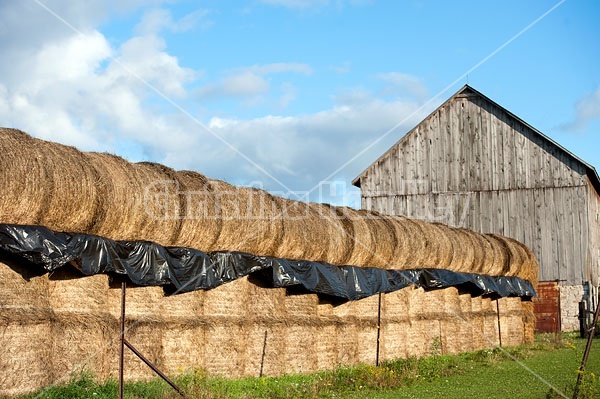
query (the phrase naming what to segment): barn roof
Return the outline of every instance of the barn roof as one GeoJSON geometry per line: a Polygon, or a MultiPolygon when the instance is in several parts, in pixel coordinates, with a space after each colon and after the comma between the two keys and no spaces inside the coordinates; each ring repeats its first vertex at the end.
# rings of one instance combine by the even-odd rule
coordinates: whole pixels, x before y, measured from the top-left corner
{"type": "MultiPolygon", "coordinates": [[[[480,97],[497,107],[501,109],[512,118],[521,123],[527,127],[544,140],[583,166],[590,181],[599,195],[600,193],[600,178],[595,168],[590,164],[586,162],[549,137],[526,122],[508,110],[467,84],[466,84],[441,105],[428,115],[424,120],[428,118],[451,101],[460,96],[469,95],[475,95],[480,97]]],[[[359,188],[361,185],[360,179],[365,175],[366,171],[383,159],[387,157],[393,148],[397,146],[407,139],[412,134],[416,131],[416,127],[423,123],[420,122],[374,162],[357,176],[351,183],[359,188]]]]}

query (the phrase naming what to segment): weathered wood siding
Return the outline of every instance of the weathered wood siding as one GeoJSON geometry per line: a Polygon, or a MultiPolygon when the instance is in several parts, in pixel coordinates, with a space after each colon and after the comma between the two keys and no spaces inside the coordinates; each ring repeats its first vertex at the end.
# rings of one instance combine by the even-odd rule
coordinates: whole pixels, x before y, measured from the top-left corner
{"type": "Polygon", "coordinates": [[[594,286],[598,287],[598,277],[600,273],[600,196],[590,183],[588,186],[589,222],[590,238],[589,240],[590,244],[588,248],[587,259],[587,270],[589,274],[589,278],[594,286]]]}
{"type": "Polygon", "coordinates": [[[367,209],[437,221],[482,232],[491,232],[510,236],[529,245],[539,259],[541,280],[562,280],[566,284],[580,284],[589,278],[589,254],[599,250],[589,248],[590,239],[589,224],[590,219],[589,190],[594,190],[589,185],[585,166],[499,106],[468,90],[452,98],[418,125],[361,175],[362,206],[367,209]]]}

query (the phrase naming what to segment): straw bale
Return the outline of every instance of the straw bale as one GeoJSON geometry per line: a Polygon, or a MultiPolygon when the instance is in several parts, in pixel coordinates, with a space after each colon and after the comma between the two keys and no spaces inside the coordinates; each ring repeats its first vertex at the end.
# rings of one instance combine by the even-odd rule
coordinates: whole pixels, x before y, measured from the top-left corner
{"type": "Polygon", "coordinates": [[[285,314],[287,318],[300,317],[314,317],[317,313],[317,309],[319,301],[317,294],[300,294],[290,293],[289,290],[284,299],[285,307],[285,314]]]}
{"type": "Polygon", "coordinates": [[[354,311],[354,303],[353,301],[349,301],[338,305],[333,307],[333,315],[336,317],[355,317],[356,315],[354,311]]]}
{"type": "Polygon", "coordinates": [[[303,325],[293,325],[287,328],[285,333],[284,350],[284,361],[286,365],[286,374],[301,373],[308,373],[316,370],[318,362],[316,352],[316,344],[315,340],[316,336],[317,328],[313,326],[303,325]]]}
{"type": "Polygon", "coordinates": [[[333,316],[333,312],[334,308],[333,304],[330,302],[325,301],[319,298],[316,314],[319,317],[326,318],[330,318],[333,316]]]}
{"type": "MultiPolygon", "coordinates": [[[[143,319],[147,321],[154,320],[162,317],[160,310],[161,302],[164,297],[163,288],[155,286],[151,287],[146,287],[127,285],[126,290],[126,313],[128,318],[135,319],[143,319]]],[[[114,317],[120,318],[121,306],[121,284],[111,284],[108,289],[102,291],[106,297],[106,311],[114,317]]]]}
{"type": "Polygon", "coordinates": [[[231,250],[247,252],[262,256],[274,256],[277,248],[281,241],[283,229],[282,225],[281,212],[273,198],[273,196],[265,191],[249,187],[238,187],[219,180],[209,180],[210,185],[214,188],[214,192],[222,220],[222,226],[217,240],[214,245],[214,250],[231,250]]]}
{"type": "Polygon", "coordinates": [[[479,267],[483,268],[486,266],[480,262],[478,264],[476,261],[479,256],[480,260],[482,256],[482,248],[476,247],[479,243],[474,237],[469,230],[463,229],[451,229],[451,233],[450,236],[454,235],[456,237],[453,241],[454,257],[452,270],[459,272],[475,272],[474,267],[479,267]]]}
{"type": "Polygon", "coordinates": [[[385,360],[387,361],[407,357],[407,328],[408,322],[394,322],[390,323],[384,320],[381,327],[380,340],[380,360],[385,360]]]}
{"type": "Polygon", "coordinates": [[[52,273],[48,282],[48,299],[51,307],[58,312],[64,311],[85,312],[103,312],[107,310],[107,301],[106,290],[108,286],[108,275],[101,274],[90,276],[77,275],[78,272],[72,272],[63,267],[58,269],[52,273]]]}
{"type": "MultiPolygon", "coordinates": [[[[411,236],[409,226],[407,226],[408,223],[405,218],[398,216],[380,215],[387,220],[387,224],[393,231],[393,235],[395,239],[393,243],[392,259],[388,260],[389,268],[410,268],[411,263],[409,261],[413,251],[419,251],[420,249],[419,245],[424,245],[424,243],[411,236]]],[[[375,237],[376,241],[379,238],[375,237]]]]}
{"type": "Polygon", "coordinates": [[[61,310],[56,312],[56,316],[52,324],[52,366],[57,376],[68,376],[83,371],[87,371],[101,379],[109,377],[112,368],[110,364],[111,357],[116,358],[116,352],[110,349],[108,343],[112,339],[118,340],[118,333],[116,329],[111,327],[117,327],[117,320],[105,313],[90,311],[75,311],[61,310]]]}
{"type": "Polygon", "coordinates": [[[245,348],[246,342],[246,331],[241,325],[233,324],[218,325],[208,326],[205,332],[204,355],[204,368],[211,374],[235,378],[243,375],[245,368],[246,352],[245,348]]]}
{"type": "Polygon", "coordinates": [[[434,319],[411,319],[410,321],[406,326],[406,343],[407,341],[406,352],[409,357],[422,357],[431,354],[436,341],[439,341],[440,337],[440,330],[439,321],[434,319]]]}
{"type": "Polygon", "coordinates": [[[356,325],[347,323],[349,324],[344,324],[336,326],[337,350],[337,355],[336,357],[339,365],[351,366],[359,363],[358,350],[358,329],[356,325]]]}
{"type": "Polygon", "coordinates": [[[409,291],[413,289],[412,287],[408,287],[391,293],[387,293],[382,295],[382,317],[386,319],[393,319],[404,318],[408,316],[409,302],[409,291]]]}
{"type": "Polygon", "coordinates": [[[182,217],[182,227],[179,235],[176,240],[178,246],[194,248],[204,251],[213,251],[222,227],[222,222],[220,206],[214,188],[207,178],[199,173],[192,171],[178,171],[177,177],[181,185],[180,190],[180,201],[182,204],[181,218],[182,217]]]}
{"type": "Polygon", "coordinates": [[[52,355],[52,343],[48,341],[52,334],[52,325],[46,320],[24,324],[18,323],[4,323],[0,319],[0,345],[2,349],[2,356],[0,356],[0,395],[18,395],[34,391],[53,382],[56,377],[53,367],[54,359],[52,355]]]}
{"type": "Polygon", "coordinates": [[[244,277],[222,285],[205,292],[204,301],[204,316],[220,316],[247,317],[249,309],[250,303],[248,303],[248,292],[249,286],[248,277],[244,277]]]}
{"type": "MultiPolygon", "coordinates": [[[[276,376],[288,373],[285,361],[285,353],[286,349],[283,345],[286,339],[287,330],[285,326],[281,325],[276,325],[268,327],[267,341],[263,365],[263,375],[276,376]]],[[[254,371],[248,375],[258,375],[260,372],[260,362],[262,358],[262,354],[264,341],[264,332],[267,328],[258,325],[254,330],[253,335],[248,338],[246,342],[252,341],[251,346],[259,346],[259,350],[252,350],[252,359],[246,359],[246,362],[252,364],[254,371]],[[257,364],[258,368],[254,369],[257,364]]],[[[250,353],[245,356],[249,357],[250,353]]]]}
{"type": "Polygon", "coordinates": [[[373,325],[366,325],[360,326],[357,330],[357,360],[359,363],[370,364],[375,364],[377,351],[377,331],[378,329],[376,323],[373,325]]]}
{"type": "Polygon", "coordinates": [[[46,205],[45,201],[48,197],[48,191],[43,184],[50,181],[46,167],[44,156],[38,145],[36,145],[37,141],[22,131],[12,129],[0,128],[0,151],[2,155],[0,159],[0,186],[2,194],[0,198],[0,223],[25,224],[39,224],[46,205]]]}
{"type": "Polygon", "coordinates": [[[521,303],[522,309],[522,319],[524,324],[523,328],[524,332],[524,343],[532,343],[534,339],[534,334],[536,318],[534,314],[534,305],[532,301],[524,301],[521,303]]]}
{"type": "Polygon", "coordinates": [[[316,341],[315,345],[317,370],[333,369],[339,364],[338,360],[337,339],[337,327],[334,325],[328,325],[318,328],[315,333],[316,341]]]}
{"type": "Polygon", "coordinates": [[[200,369],[204,367],[204,356],[205,350],[204,346],[205,336],[205,325],[201,324],[191,325],[184,325],[171,323],[167,323],[162,335],[163,363],[165,370],[169,370],[173,372],[180,373],[196,368],[200,369]]]}
{"type": "Polygon", "coordinates": [[[279,345],[273,339],[271,327],[256,323],[245,323],[243,326],[246,338],[245,349],[245,367],[243,371],[243,375],[258,377],[260,376],[260,371],[261,361],[263,361],[263,374],[265,372],[266,354],[267,348],[271,345],[279,345]],[[265,359],[263,360],[263,347],[265,351],[265,359]],[[265,344],[265,332],[266,334],[266,347],[265,344]]]}
{"type": "Polygon", "coordinates": [[[0,257],[0,304],[14,308],[41,308],[50,309],[50,304],[48,298],[48,281],[47,276],[35,276],[26,266],[15,261],[0,257]]]}
{"type": "MultiPolygon", "coordinates": [[[[133,318],[127,315],[126,324],[126,331],[125,335],[127,340],[150,361],[161,370],[165,370],[165,365],[164,361],[165,357],[164,348],[162,344],[164,341],[164,333],[168,328],[166,324],[159,320],[153,320],[145,318],[133,318]]],[[[127,379],[142,380],[149,379],[155,377],[155,373],[140,359],[129,350],[125,350],[125,375],[127,379]]]]}
{"type": "Polygon", "coordinates": [[[166,321],[185,320],[189,320],[193,321],[204,314],[204,310],[203,307],[206,294],[204,290],[199,290],[180,294],[168,296],[161,298],[159,303],[159,307],[156,311],[161,314],[166,321]]]}
{"type": "Polygon", "coordinates": [[[249,282],[246,288],[247,301],[249,305],[248,308],[248,314],[254,317],[271,318],[269,319],[280,320],[287,317],[286,308],[287,301],[285,288],[267,288],[262,285],[258,285],[249,277],[249,282]]]}
{"type": "Polygon", "coordinates": [[[452,244],[446,233],[450,233],[450,229],[440,227],[440,225],[436,223],[419,222],[424,233],[427,244],[426,252],[427,256],[425,263],[427,267],[444,268],[456,267],[451,263],[453,256],[453,249],[452,244]]]}
{"type": "MultiPolygon", "coordinates": [[[[352,265],[373,265],[372,259],[376,253],[376,246],[378,237],[374,235],[369,223],[369,211],[357,210],[347,207],[335,207],[336,216],[343,224],[345,232],[350,240],[350,253],[346,263],[352,265]]],[[[381,237],[383,240],[385,237],[381,237]]]]}
{"type": "Polygon", "coordinates": [[[117,240],[144,240],[153,241],[163,245],[172,245],[174,236],[178,234],[179,224],[179,199],[177,194],[178,188],[177,184],[168,168],[148,163],[132,164],[117,156],[105,153],[87,153],[86,156],[91,166],[95,168],[100,179],[100,184],[104,187],[106,208],[102,218],[98,220],[89,233],[95,234],[117,240]]]}

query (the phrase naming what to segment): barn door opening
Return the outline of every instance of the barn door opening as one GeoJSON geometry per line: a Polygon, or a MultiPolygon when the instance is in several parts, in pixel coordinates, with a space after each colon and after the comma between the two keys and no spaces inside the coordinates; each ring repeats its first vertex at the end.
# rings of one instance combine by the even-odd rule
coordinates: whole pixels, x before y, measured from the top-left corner
{"type": "Polygon", "coordinates": [[[534,313],[536,318],[535,331],[537,333],[556,333],[561,331],[560,298],[559,286],[557,281],[540,281],[537,287],[537,291],[538,297],[534,298],[534,313]]]}

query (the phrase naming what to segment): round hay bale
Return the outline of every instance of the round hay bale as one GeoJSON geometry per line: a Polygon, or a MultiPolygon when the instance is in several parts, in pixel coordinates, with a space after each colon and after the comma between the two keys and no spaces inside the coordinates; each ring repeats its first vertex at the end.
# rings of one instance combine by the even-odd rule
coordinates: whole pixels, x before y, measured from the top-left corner
{"type": "Polygon", "coordinates": [[[14,129],[0,128],[0,151],[2,155],[0,159],[0,187],[2,194],[0,198],[0,222],[14,224],[39,224],[47,195],[43,182],[49,181],[46,168],[42,161],[43,155],[36,144],[37,140],[32,138],[24,132],[14,129]]]}
{"type": "Polygon", "coordinates": [[[507,256],[507,261],[504,263],[503,268],[498,275],[511,276],[517,276],[521,270],[523,270],[524,261],[527,256],[524,250],[520,246],[515,244],[516,242],[510,238],[494,234],[494,238],[500,242],[507,256]]]}
{"type": "Polygon", "coordinates": [[[406,244],[405,246],[407,254],[405,265],[402,269],[413,269],[426,267],[425,261],[426,257],[426,248],[427,244],[420,224],[413,219],[410,219],[402,217],[398,217],[396,221],[401,224],[403,229],[405,232],[406,244]]]}
{"type": "Polygon", "coordinates": [[[394,256],[398,240],[396,232],[396,229],[390,219],[376,212],[366,211],[360,211],[363,218],[371,235],[373,244],[369,249],[362,245],[363,249],[372,253],[372,257],[369,261],[362,264],[377,268],[388,269],[394,268],[395,261],[394,256]]]}
{"type": "Polygon", "coordinates": [[[221,231],[222,223],[220,209],[219,205],[216,201],[216,197],[213,187],[205,176],[193,171],[180,171],[176,174],[182,186],[180,194],[182,205],[182,225],[179,235],[176,240],[177,245],[180,246],[198,249],[207,252],[212,251],[221,231]]]}
{"type": "Polygon", "coordinates": [[[162,245],[174,245],[181,227],[181,199],[179,195],[180,184],[174,171],[159,164],[145,163],[132,164],[117,156],[105,153],[87,153],[88,162],[98,173],[100,185],[104,187],[105,203],[105,211],[103,215],[88,232],[117,240],[142,240],[153,241],[162,245]]]}
{"type": "Polygon", "coordinates": [[[101,213],[104,197],[98,187],[98,176],[95,170],[87,162],[85,155],[73,147],[65,146],[59,144],[36,140],[35,145],[45,154],[41,161],[47,172],[48,181],[44,183],[47,196],[44,201],[46,205],[41,215],[40,224],[57,231],[80,232],[87,232],[99,217],[96,215],[101,213]]]}
{"type": "Polygon", "coordinates": [[[410,236],[409,231],[406,226],[407,223],[403,217],[393,216],[385,216],[390,226],[394,231],[394,235],[396,239],[392,256],[390,263],[392,269],[406,269],[410,268],[408,261],[412,251],[411,248],[411,240],[415,238],[410,236]]]}
{"type": "Polygon", "coordinates": [[[214,245],[214,250],[242,251],[261,256],[274,256],[276,249],[281,241],[283,229],[281,217],[281,212],[276,203],[273,196],[265,191],[254,188],[234,186],[220,180],[209,180],[214,192],[222,220],[222,227],[217,240],[214,245]]]}
{"type": "Polygon", "coordinates": [[[279,244],[275,250],[275,256],[283,258],[303,260],[322,261],[327,259],[327,253],[328,243],[330,239],[330,227],[325,223],[319,219],[319,213],[311,203],[301,201],[297,201],[275,196],[274,200],[281,212],[282,234],[279,244]]]}
{"type": "Polygon", "coordinates": [[[481,249],[477,249],[476,246],[479,245],[473,234],[469,230],[460,228],[451,229],[452,234],[457,238],[454,241],[454,251],[455,257],[452,265],[449,269],[459,272],[474,272],[473,268],[475,260],[477,256],[476,253],[477,251],[481,252],[481,249]]]}
{"type": "Polygon", "coordinates": [[[314,242],[315,249],[321,246],[327,245],[326,258],[326,262],[336,265],[343,265],[348,264],[353,246],[353,240],[347,229],[342,217],[337,214],[335,208],[329,204],[311,203],[310,205],[315,209],[318,214],[318,219],[314,220],[313,225],[310,227],[312,232],[317,226],[322,227],[318,224],[324,224],[329,231],[329,241],[324,243],[314,242]]]}
{"type": "Polygon", "coordinates": [[[454,248],[449,237],[452,229],[445,225],[438,223],[428,223],[428,227],[431,229],[432,233],[431,239],[434,244],[435,251],[437,252],[437,262],[435,267],[440,268],[451,268],[454,255],[454,248]]]}
{"type": "Polygon", "coordinates": [[[148,217],[143,208],[143,192],[144,182],[139,180],[131,164],[123,158],[111,154],[90,152],[86,154],[87,161],[97,172],[99,179],[99,184],[103,189],[105,197],[105,209],[102,217],[97,220],[94,226],[90,229],[90,233],[117,240],[128,240],[142,238],[138,232],[138,226],[143,225],[148,217]]]}
{"type": "Polygon", "coordinates": [[[180,194],[182,186],[175,171],[160,164],[148,162],[141,162],[132,165],[140,181],[144,183],[143,190],[143,211],[148,217],[143,225],[138,226],[138,232],[143,239],[156,242],[165,246],[177,245],[176,240],[180,233],[182,222],[182,204],[183,198],[180,194]]]}
{"type": "MultiPolygon", "coordinates": [[[[347,264],[354,265],[371,265],[375,254],[375,250],[377,240],[377,236],[374,235],[370,225],[369,214],[367,211],[357,210],[347,207],[340,207],[335,210],[346,222],[347,230],[350,233],[352,241],[352,250],[347,264]]],[[[388,236],[385,234],[383,238],[388,236]]]]}
{"type": "Polygon", "coordinates": [[[498,240],[496,236],[489,234],[482,235],[485,240],[489,242],[491,247],[492,257],[490,261],[487,266],[487,274],[495,276],[501,275],[506,266],[509,261],[508,254],[504,245],[502,241],[498,240]]]}

